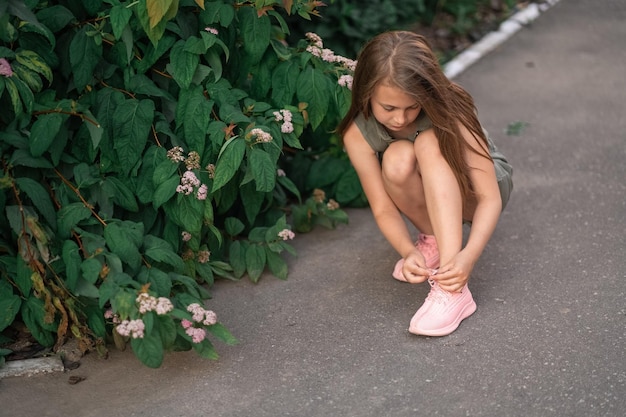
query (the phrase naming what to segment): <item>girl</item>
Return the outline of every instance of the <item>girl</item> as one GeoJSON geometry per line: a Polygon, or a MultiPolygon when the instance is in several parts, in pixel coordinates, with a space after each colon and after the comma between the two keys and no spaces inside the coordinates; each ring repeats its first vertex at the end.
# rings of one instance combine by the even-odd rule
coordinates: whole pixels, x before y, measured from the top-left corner
{"type": "Polygon", "coordinates": [[[512,189],[511,167],[489,139],[478,121],[473,99],[463,88],[447,79],[440,67],[436,57],[423,37],[411,32],[395,31],[380,34],[367,43],[359,56],[353,79],[351,107],[338,128],[348,155],[358,175],[378,226],[386,238],[401,256],[392,274],[394,278],[411,283],[430,282],[431,288],[428,297],[412,318],[409,329],[411,333],[432,336],[444,336],[454,331],[462,321],[477,309],[467,284],[471,272],[494,230],[512,189]],[[403,214],[419,231],[417,242],[412,241],[403,214]],[[466,245],[462,246],[464,221],[472,226],[466,245]]]}

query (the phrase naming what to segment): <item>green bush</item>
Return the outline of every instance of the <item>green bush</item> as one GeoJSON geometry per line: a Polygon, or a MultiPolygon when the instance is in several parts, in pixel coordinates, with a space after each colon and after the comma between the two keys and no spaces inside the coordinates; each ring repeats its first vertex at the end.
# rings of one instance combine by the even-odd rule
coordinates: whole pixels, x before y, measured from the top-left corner
{"type": "Polygon", "coordinates": [[[294,231],[305,232],[318,224],[331,227],[348,219],[336,202],[346,205],[364,205],[363,192],[333,130],[349,105],[350,92],[344,85],[352,63],[340,57],[321,57],[321,41],[312,35],[288,45],[286,16],[308,17],[317,13],[315,1],[153,0],[7,0],[0,3],[0,149],[0,232],[0,332],[22,320],[40,344],[57,348],[69,337],[78,338],[82,350],[104,350],[108,340],[123,348],[129,342],[138,358],[147,366],[158,367],[166,350],[195,349],[202,357],[217,357],[208,333],[225,343],[235,343],[234,337],[216,319],[215,313],[201,307],[215,278],[239,279],[245,275],[256,282],[266,268],[282,280],[288,276],[284,253],[296,253],[289,243],[294,231]]]}
{"type": "MultiPolygon", "coordinates": [[[[297,39],[307,32],[315,32],[325,39],[328,47],[338,53],[350,57],[356,57],[364,43],[375,35],[388,30],[399,29],[409,30],[417,25],[430,26],[437,15],[446,15],[451,23],[450,30],[459,33],[464,33],[472,29],[480,18],[477,14],[481,9],[489,6],[494,0],[419,0],[415,1],[397,0],[330,0],[320,17],[314,17],[308,20],[293,20],[291,35],[293,39],[297,39]]],[[[497,0],[503,8],[511,9],[519,0],[497,0]]]]}

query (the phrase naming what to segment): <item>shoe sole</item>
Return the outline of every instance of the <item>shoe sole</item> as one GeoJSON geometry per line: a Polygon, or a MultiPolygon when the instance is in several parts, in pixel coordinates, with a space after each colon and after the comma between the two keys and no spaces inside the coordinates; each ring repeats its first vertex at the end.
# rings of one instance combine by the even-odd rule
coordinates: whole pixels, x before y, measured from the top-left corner
{"type": "Polygon", "coordinates": [[[466,319],[473,314],[477,310],[477,306],[474,300],[472,298],[472,302],[463,308],[460,313],[454,321],[449,325],[445,327],[438,329],[425,330],[421,330],[417,328],[413,328],[409,327],[409,332],[416,335],[429,336],[446,336],[450,334],[458,328],[462,320],[466,319]]]}

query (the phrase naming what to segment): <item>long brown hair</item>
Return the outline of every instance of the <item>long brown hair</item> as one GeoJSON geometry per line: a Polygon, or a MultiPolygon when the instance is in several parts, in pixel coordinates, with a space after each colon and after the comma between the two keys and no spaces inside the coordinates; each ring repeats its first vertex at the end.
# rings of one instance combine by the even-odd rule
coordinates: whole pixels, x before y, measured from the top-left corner
{"type": "Polygon", "coordinates": [[[437,58],[424,37],[410,31],[393,31],[383,33],[375,37],[366,44],[359,55],[353,78],[351,105],[346,115],[339,125],[337,130],[341,137],[360,112],[366,119],[371,116],[370,101],[375,87],[380,83],[400,88],[415,99],[431,121],[443,156],[453,170],[465,201],[472,192],[468,165],[463,153],[467,149],[474,150],[464,139],[459,128],[459,122],[469,130],[485,152],[483,156],[489,157],[487,140],[476,115],[476,109],[473,99],[467,91],[447,78],[441,68],[437,58]]]}

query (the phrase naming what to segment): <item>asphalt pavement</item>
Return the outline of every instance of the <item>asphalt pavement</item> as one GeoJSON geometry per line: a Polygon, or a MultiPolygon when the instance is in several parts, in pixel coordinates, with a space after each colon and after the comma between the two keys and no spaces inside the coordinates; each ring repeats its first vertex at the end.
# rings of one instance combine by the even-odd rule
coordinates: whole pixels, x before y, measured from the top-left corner
{"type": "Polygon", "coordinates": [[[407,331],[410,318],[426,296],[429,286],[400,283],[390,276],[398,256],[380,234],[368,209],[349,209],[350,223],[334,230],[318,229],[293,241],[300,257],[289,257],[290,276],[285,282],[267,275],[256,285],[246,281],[217,283],[208,305],[241,342],[234,347],[216,343],[219,361],[202,360],[192,352],[168,354],[161,369],[146,369],[131,353],[112,350],[108,361],[88,354],[76,370],[26,377],[0,379],[0,415],[13,417],[68,416],[232,417],[323,416],[524,416],[623,416],[626,409],[626,168],[626,3],[622,0],[562,0],[454,79],[473,93],[482,122],[515,169],[513,195],[486,250],[476,266],[470,284],[479,309],[450,336],[438,338],[414,336],[407,331]],[[84,377],[83,382],[69,384],[70,376],[84,377]]]}

